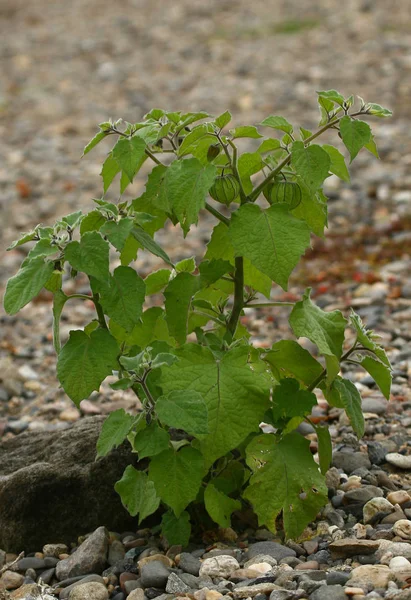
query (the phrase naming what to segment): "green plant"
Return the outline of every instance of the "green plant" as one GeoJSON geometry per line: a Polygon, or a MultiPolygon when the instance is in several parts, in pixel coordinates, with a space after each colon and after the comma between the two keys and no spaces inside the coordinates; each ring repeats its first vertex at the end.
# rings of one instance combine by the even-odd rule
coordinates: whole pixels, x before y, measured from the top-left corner
{"type": "Polygon", "coordinates": [[[364,426],[360,395],[353,383],[339,375],[341,362],[355,362],[371,374],[387,399],[390,393],[391,367],[384,351],[353,311],[348,321],[340,311],[324,312],[311,301],[309,288],[298,302],[269,302],[272,282],[286,289],[289,276],[310,243],[311,232],[322,237],[327,223],[327,201],[321,186],[331,172],[347,182],[349,177],[344,157],[336,147],[312,143],[326,130],[337,130],[353,161],[362,147],[378,156],[370,126],[358,117],[391,115],[387,109],[361,101],[356,109],[353,96],[346,99],[334,90],[318,92],[321,122],[315,134],[302,128],[297,133],[284,117],[269,116],[260,125],[281,136],[263,138],[255,126],[242,126],[223,132],[232,118],[228,111],[214,119],[204,112],[185,114],[154,109],[139,123],[105,122],[84,150],[84,155],[105,138],[117,138],[102,167],[104,195],[118,173],[122,194],[146,160],[154,162],[143,195],[130,201],[110,202],[103,196],[87,214],[77,212],[61,218],[54,226],[38,226],[11,245],[9,249],[35,241],[17,274],[9,280],[3,303],[8,314],[15,314],[44,288],[53,292],[54,342],[58,357],[57,374],[63,388],[76,405],[89,396],[107,376],[117,375],[113,389],[133,389],[144,408],[136,416],[117,409],[105,422],[96,448],[100,457],[128,439],[140,459],[148,458],[146,470],[128,466],[116,489],[129,512],[142,520],[164,504],[166,508],[162,520],[163,533],[171,543],[187,543],[193,514],[204,507],[215,524],[228,527],[232,513],[250,502],[261,524],[275,531],[277,518],[282,514],[286,536],[295,538],[326,502],[327,492],[323,476],[331,460],[331,442],[327,427],[317,426],[320,467],[314,462],[307,440],[295,431],[316,404],[315,388],[319,388],[331,405],[344,408],[357,435],[363,436],[364,426]],[[296,338],[304,336],[317,345],[320,361],[292,339],[281,340],[268,350],[250,346],[248,330],[238,321],[245,307],[273,307],[287,305],[290,309],[289,323],[296,338]],[[204,208],[218,219],[202,261],[197,265],[193,257],[174,264],[152,236],[169,219],[187,234],[204,208]],[[60,348],[59,320],[66,303],[75,299],[92,300],[97,316],[82,330],[71,331],[69,340],[60,348]],[[277,202],[263,209],[256,201],[268,186],[290,186],[297,191],[299,203],[277,202]],[[131,265],[142,247],[163,260],[166,266],[143,279],[131,265]],[[72,278],[82,271],[90,281],[90,295],[64,293],[63,271],[66,267],[72,278]],[[261,140],[255,151],[239,154],[236,142],[240,137],[261,140]],[[234,200],[224,215],[206,199],[211,188],[218,200],[234,200]],[[153,306],[144,310],[145,297],[164,293],[164,308],[153,306]],[[356,330],[356,341],[343,351],[345,327],[349,324],[356,330]],[[112,245],[121,264],[111,274],[108,256],[112,245]],[[261,433],[260,422],[271,424],[275,433],[261,433]],[[187,343],[187,335],[195,335],[196,343],[187,343]],[[256,302],[258,292],[268,299],[256,302]]]}

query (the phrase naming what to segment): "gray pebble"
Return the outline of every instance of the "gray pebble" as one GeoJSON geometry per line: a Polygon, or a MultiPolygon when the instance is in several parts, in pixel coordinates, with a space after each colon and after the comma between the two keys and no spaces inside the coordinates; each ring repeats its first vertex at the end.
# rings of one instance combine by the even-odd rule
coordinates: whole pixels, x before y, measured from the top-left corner
{"type": "Polygon", "coordinates": [[[27,571],[27,569],[42,569],[46,568],[46,565],[44,559],[40,559],[35,557],[27,557],[19,560],[16,566],[16,571],[27,571]]]}
{"type": "Polygon", "coordinates": [[[75,582],[62,590],[59,595],[60,600],[64,600],[68,599],[73,589],[78,586],[88,583],[99,583],[104,585],[104,581],[101,576],[92,574],[81,578],[80,580],[75,582]]]}
{"type": "Polygon", "coordinates": [[[371,463],[367,454],[359,452],[335,452],[333,455],[333,465],[337,468],[342,469],[345,473],[349,475],[355,470],[360,467],[371,468],[371,463]]]}
{"type": "Polygon", "coordinates": [[[39,582],[40,578],[45,584],[49,584],[55,574],[55,567],[42,571],[42,572],[38,579],[39,582]]]}
{"type": "Polygon", "coordinates": [[[189,553],[183,552],[180,556],[179,568],[185,572],[193,575],[198,577],[199,573],[201,564],[200,560],[189,553]]]}
{"type": "Polygon", "coordinates": [[[340,585],[328,585],[320,587],[313,592],[310,596],[310,600],[347,600],[347,597],[344,591],[344,588],[340,585]]]}
{"type": "Polygon", "coordinates": [[[283,558],[290,556],[296,557],[296,552],[290,548],[282,545],[278,543],[270,541],[264,542],[258,542],[250,545],[248,551],[248,558],[252,558],[260,554],[264,554],[270,556],[274,558],[279,562],[283,558]]]}
{"type": "Polygon", "coordinates": [[[170,570],[161,562],[156,560],[148,563],[142,566],[141,571],[141,582],[144,588],[150,588],[152,587],[157,588],[164,589],[167,583],[170,574],[170,570]]]}
{"type": "Polygon", "coordinates": [[[168,578],[166,586],[166,592],[172,594],[179,594],[184,593],[192,591],[191,590],[190,586],[185,583],[176,573],[171,573],[168,578]]]}
{"type": "Polygon", "coordinates": [[[343,571],[331,571],[326,574],[326,577],[327,585],[331,586],[340,585],[344,586],[349,579],[351,574],[343,571]]]}

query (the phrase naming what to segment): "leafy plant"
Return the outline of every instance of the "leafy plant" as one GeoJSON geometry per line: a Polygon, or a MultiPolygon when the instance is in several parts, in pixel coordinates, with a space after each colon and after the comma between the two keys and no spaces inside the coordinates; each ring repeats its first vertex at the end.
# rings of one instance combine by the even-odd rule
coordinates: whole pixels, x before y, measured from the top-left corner
{"type": "Polygon", "coordinates": [[[350,180],[343,153],[331,145],[314,143],[326,130],[336,130],[353,161],[362,147],[378,156],[370,126],[361,118],[369,116],[386,117],[392,113],[376,104],[354,103],[354,97],[345,98],[335,90],[317,92],[321,118],[318,131],[297,130],[283,117],[270,115],[259,126],[270,133],[265,138],[255,126],[241,126],[225,131],[232,117],[228,111],[213,119],[205,112],[185,113],[153,109],[139,123],[105,122],[85,148],[84,155],[107,137],[116,140],[101,169],[104,193],[89,213],[76,212],[62,218],[53,226],[39,226],[13,243],[9,249],[34,242],[18,273],[9,280],[4,299],[5,310],[13,316],[44,288],[53,293],[54,342],[58,357],[57,371],[62,387],[77,406],[109,376],[117,375],[113,389],[133,389],[143,406],[136,416],[117,409],[105,421],[96,449],[101,457],[127,439],[140,459],[148,458],[145,470],[128,466],[116,487],[125,507],[141,521],[163,505],[162,531],[171,543],[188,542],[194,513],[203,506],[215,523],[227,528],[232,514],[251,503],[260,523],[275,532],[281,513],[287,537],[296,537],[327,501],[324,475],[331,461],[331,442],[327,427],[315,426],[319,447],[319,466],[314,460],[307,441],[295,430],[303,420],[307,421],[316,402],[315,389],[319,388],[331,405],[345,409],[356,435],[363,436],[364,423],[359,392],[353,383],[340,375],[340,364],[353,361],[370,373],[386,398],[390,395],[391,368],[385,352],[353,311],[347,320],[339,310],[325,312],[312,302],[309,288],[298,303],[269,301],[272,282],[286,290],[289,276],[309,245],[312,233],[322,237],[327,223],[327,200],[321,186],[332,173],[346,181],[350,180]],[[246,328],[239,321],[245,307],[289,306],[289,323],[296,338],[306,337],[318,347],[319,360],[290,338],[278,342],[267,350],[251,346],[246,328]],[[217,219],[203,258],[198,264],[192,256],[175,264],[153,237],[170,218],[187,236],[204,208],[217,219]],[[77,299],[93,301],[97,317],[82,330],[71,331],[68,341],[60,348],[59,321],[67,302],[77,299]],[[147,160],[153,162],[144,193],[131,201],[109,202],[104,196],[118,174],[121,195],[147,160]],[[144,278],[138,273],[138,250],[144,249],[164,260],[165,266],[144,278]],[[64,279],[84,272],[90,283],[90,294],[65,294],[64,279]],[[258,140],[256,150],[239,154],[236,139],[258,140]],[[345,327],[352,326],[357,336],[352,346],[344,349],[345,327]],[[164,307],[151,306],[151,295],[164,295],[164,307]],[[110,271],[110,249],[115,252],[119,266],[110,271]],[[262,433],[261,422],[271,425],[273,433],[262,433]],[[208,200],[209,193],[220,205],[208,200]]]}

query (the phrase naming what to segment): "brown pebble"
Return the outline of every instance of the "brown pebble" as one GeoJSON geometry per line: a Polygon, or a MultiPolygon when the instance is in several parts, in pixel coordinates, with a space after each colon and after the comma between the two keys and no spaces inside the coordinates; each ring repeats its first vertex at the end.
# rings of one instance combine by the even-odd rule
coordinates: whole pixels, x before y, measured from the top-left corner
{"type": "Polygon", "coordinates": [[[59,560],[63,560],[69,557],[70,555],[66,553],[63,553],[58,556],[59,560]]]}
{"type": "Polygon", "coordinates": [[[125,585],[126,581],[134,581],[138,579],[137,575],[132,573],[126,572],[124,572],[120,574],[119,579],[119,583],[122,591],[126,593],[125,585]]]}
{"type": "Polygon", "coordinates": [[[310,540],[303,542],[302,547],[303,545],[303,547],[309,556],[310,555],[316,553],[318,549],[319,545],[317,540],[310,540]]]}
{"type": "Polygon", "coordinates": [[[301,563],[296,565],[295,569],[298,570],[318,570],[319,568],[319,564],[317,561],[313,560],[301,563]]]}
{"type": "Polygon", "coordinates": [[[169,558],[164,555],[160,554],[156,554],[149,556],[145,557],[138,561],[138,565],[140,569],[146,564],[153,561],[157,561],[161,562],[167,567],[172,567],[173,565],[173,561],[169,558]]]}
{"type": "Polygon", "coordinates": [[[132,541],[126,542],[124,544],[124,548],[127,550],[132,549],[138,547],[144,546],[146,542],[146,540],[141,538],[140,539],[130,540],[132,541]]]}

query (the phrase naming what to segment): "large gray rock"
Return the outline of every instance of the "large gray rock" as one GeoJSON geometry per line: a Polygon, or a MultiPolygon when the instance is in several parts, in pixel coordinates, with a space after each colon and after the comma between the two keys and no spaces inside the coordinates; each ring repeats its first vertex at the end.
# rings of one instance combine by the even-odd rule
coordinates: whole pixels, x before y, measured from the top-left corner
{"type": "Polygon", "coordinates": [[[73,536],[85,534],[103,525],[114,531],[134,530],[138,520],[129,516],[114,489],[115,482],[120,479],[126,466],[131,463],[138,469],[137,459],[127,443],[96,461],[96,442],[105,416],[94,416],[82,419],[63,431],[45,432],[28,432],[0,443],[0,547],[10,552],[37,551],[46,543],[61,542],[68,544],[73,541],[73,536]]]}
{"type": "Polygon", "coordinates": [[[67,558],[59,562],[56,567],[56,578],[61,581],[65,579],[82,575],[95,574],[100,574],[106,565],[109,542],[109,531],[104,527],[99,527],[67,558]]]}

